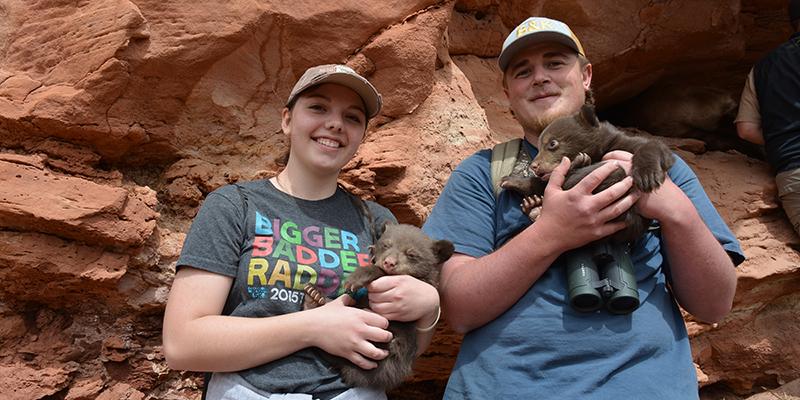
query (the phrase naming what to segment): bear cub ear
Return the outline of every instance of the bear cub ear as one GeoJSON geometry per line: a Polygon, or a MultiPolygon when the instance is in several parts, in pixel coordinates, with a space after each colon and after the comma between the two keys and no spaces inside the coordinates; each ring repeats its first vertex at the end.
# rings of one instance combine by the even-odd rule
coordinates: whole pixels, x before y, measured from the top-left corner
{"type": "Polygon", "coordinates": [[[388,226],[391,225],[396,225],[396,223],[390,220],[383,221],[380,228],[379,236],[381,236],[385,233],[388,226]]]}
{"type": "Polygon", "coordinates": [[[454,246],[451,241],[443,240],[438,240],[433,243],[433,251],[437,258],[437,263],[440,264],[445,262],[451,257],[454,252],[454,246]]]}
{"type": "Polygon", "coordinates": [[[580,112],[580,115],[582,119],[588,126],[593,127],[599,127],[600,123],[595,111],[594,107],[589,105],[583,105],[580,112]]]}

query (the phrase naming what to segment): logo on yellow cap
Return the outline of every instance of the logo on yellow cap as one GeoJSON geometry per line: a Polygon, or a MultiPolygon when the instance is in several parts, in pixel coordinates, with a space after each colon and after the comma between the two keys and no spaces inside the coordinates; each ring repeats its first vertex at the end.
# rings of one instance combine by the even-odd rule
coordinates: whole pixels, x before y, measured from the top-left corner
{"type": "Polygon", "coordinates": [[[528,20],[527,22],[517,27],[516,32],[517,37],[523,36],[529,33],[541,30],[546,30],[551,31],[556,29],[550,20],[528,20]]]}

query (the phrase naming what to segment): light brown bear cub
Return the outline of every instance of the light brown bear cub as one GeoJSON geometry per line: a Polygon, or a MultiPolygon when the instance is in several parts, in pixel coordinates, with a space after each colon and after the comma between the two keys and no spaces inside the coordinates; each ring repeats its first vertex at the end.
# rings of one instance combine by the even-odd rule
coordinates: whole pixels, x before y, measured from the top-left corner
{"type": "MultiPolygon", "coordinates": [[[[607,153],[614,150],[624,150],[633,154],[631,174],[635,189],[645,193],[650,192],[660,187],[674,161],[672,153],[666,145],[657,139],[629,135],[607,122],[600,122],[596,115],[593,107],[585,105],[578,113],[556,119],[540,134],[537,154],[530,166],[534,176],[529,177],[507,176],[501,180],[501,187],[518,192],[524,196],[523,210],[534,222],[541,211],[544,190],[551,173],[564,157],[570,158],[571,164],[563,187],[566,191],[576,185],[580,180],[602,164],[597,162],[607,153]]],[[[647,228],[649,221],[636,214],[632,209],[619,217],[627,222],[628,228],[612,236],[614,242],[629,242],[638,238],[647,228]]],[[[626,177],[625,171],[620,168],[610,175],[594,192],[598,193],[626,177]]]]}
{"type": "MultiPolygon", "coordinates": [[[[434,241],[415,226],[404,224],[387,224],[375,245],[371,247],[372,265],[359,268],[349,275],[345,283],[348,293],[357,293],[377,278],[387,275],[410,275],[431,285],[438,289],[440,269],[441,264],[448,260],[455,250],[453,244],[445,240],[434,241]]],[[[356,387],[371,387],[389,389],[396,387],[411,375],[417,349],[415,322],[390,321],[388,330],[392,332],[394,338],[387,344],[375,344],[389,351],[389,355],[382,360],[377,361],[378,366],[370,370],[361,369],[345,359],[337,357],[333,362],[339,369],[343,380],[350,385],[356,387]]],[[[312,286],[306,286],[306,307],[325,304],[326,299],[312,286]]],[[[357,298],[357,307],[368,307],[367,296],[353,296],[357,298]]]]}

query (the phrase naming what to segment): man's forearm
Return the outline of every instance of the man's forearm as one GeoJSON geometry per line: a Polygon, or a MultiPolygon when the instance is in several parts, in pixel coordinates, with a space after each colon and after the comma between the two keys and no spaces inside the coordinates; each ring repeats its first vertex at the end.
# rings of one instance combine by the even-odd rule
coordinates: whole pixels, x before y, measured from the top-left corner
{"type": "Polygon", "coordinates": [[[547,243],[548,239],[539,237],[539,233],[533,229],[526,229],[497,251],[480,258],[475,258],[461,254],[456,254],[444,265],[441,285],[442,299],[446,317],[450,326],[458,332],[464,333],[481,326],[495,319],[518,301],[553,262],[560,253],[547,243]]]}
{"type": "Polygon", "coordinates": [[[706,322],[718,322],[730,311],[736,287],[736,278],[735,269],[730,257],[699,216],[695,208],[690,206],[674,214],[679,217],[671,221],[662,221],[662,235],[670,267],[673,289],[679,304],[696,318],[706,322]]]}

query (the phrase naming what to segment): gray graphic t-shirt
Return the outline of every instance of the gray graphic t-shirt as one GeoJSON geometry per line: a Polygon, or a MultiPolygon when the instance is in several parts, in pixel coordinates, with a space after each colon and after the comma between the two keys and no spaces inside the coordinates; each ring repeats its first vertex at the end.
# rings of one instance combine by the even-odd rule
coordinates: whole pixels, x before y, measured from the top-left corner
{"type": "MultiPolygon", "coordinates": [[[[250,317],[264,317],[301,311],[304,298],[303,287],[308,283],[315,284],[328,298],[335,298],[344,292],[343,281],[350,272],[369,263],[369,247],[373,239],[363,213],[349,195],[339,188],[333,196],[322,200],[312,201],[295,198],[278,190],[266,179],[221,188],[209,194],[193,222],[183,247],[177,266],[188,266],[232,277],[234,281],[223,312],[227,315],[250,317]]],[[[269,363],[239,372],[243,378],[257,388],[272,393],[308,393],[326,399],[348,388],[336,371],[319,356],[319,350],[308,348],[269,363]]],[[[372,202],[366,202],[377,232],[385,221],[397,221],[387,209],[372,202]]],[[[264,337],[263,346],[271,346],[270,337],[264,337]]]]}

